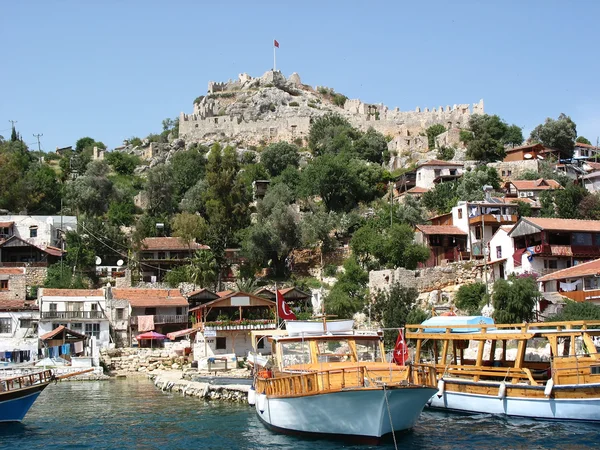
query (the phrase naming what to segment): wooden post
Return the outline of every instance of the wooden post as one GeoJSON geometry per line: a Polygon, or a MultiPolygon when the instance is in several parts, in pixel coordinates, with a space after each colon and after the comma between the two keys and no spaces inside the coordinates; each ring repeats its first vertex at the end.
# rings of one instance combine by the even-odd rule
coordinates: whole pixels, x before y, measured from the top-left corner
{"type": "MultiPolygon", "coordinates": [[[[482,341],[478,341],[478,348],[477,357],[475,365],[478,369],[482,367],[482,363],[483,353],[486,341],[484,340],[482,341]]],[[[478,374],[474,376],[473,381],[477,382],[480,378],[480,374],[479,376],[478,374]]]]}

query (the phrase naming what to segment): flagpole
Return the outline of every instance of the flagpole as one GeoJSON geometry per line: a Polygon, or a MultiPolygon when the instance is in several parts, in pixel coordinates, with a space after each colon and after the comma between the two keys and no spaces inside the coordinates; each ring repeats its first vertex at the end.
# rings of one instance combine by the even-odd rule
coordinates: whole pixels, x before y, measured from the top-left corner
{"type": "Polygon", "coordinates": [[[273,69],[275,73],[276,71],[276,48],[277,48],[275,44],[274,45],[275,41],[274,39],[273,43],[274,55],[274,64],[273,69]]]}
{"type": "Polygon", "coordinates": [[[276,317],[276,328],[279,328],[279,317],[278,313],[279,307],[279,295],[277,287],[277,282],[275,282],[276,303],[276,309],[275,307],[276,317]]]}

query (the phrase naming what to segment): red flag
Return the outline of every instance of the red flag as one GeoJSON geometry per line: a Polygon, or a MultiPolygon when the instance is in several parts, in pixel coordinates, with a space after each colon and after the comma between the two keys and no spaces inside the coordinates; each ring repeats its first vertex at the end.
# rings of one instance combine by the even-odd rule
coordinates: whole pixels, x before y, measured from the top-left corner
{"type": "Polygon", "coordinates": [[[288,306],[279,290],[276,290],[276,299],[278,314],[281,319],[286,320],[297,320],[296,316],[292,310],[288,306]]]}
{"type": "Polygon", "coordinates": [[[398,336],[394,350],[393,357],[393,361],[398,365],[404,365],[408,358],[408,350],[404,339],[402,330],[399,330],[398,336]]]}
{"type": "Polygon", "coordinates": [[[279,42],[276,40],[274,40],[274,46],[278,48],[279,48],[279,42]]]}

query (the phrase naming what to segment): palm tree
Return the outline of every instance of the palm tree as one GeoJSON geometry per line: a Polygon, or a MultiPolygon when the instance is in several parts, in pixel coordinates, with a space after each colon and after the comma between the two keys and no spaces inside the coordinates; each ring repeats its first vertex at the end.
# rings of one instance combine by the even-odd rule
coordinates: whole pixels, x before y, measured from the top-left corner
{"type": "Polygon", "coordinates": [[[189,278],[194,284],[203,287],[209,286],[209,285],[213,286],[217,278],[218,270],[218,266],[213,254],[210,250],[197,250],[194,254],[187,269],[189,278]]]}

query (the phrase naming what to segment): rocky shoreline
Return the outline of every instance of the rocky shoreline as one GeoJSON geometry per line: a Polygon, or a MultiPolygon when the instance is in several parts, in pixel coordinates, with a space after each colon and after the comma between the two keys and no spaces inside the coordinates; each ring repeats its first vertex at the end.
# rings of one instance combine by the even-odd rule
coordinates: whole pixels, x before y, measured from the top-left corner
{"type": "MultiPolygon", "coordinates": [[[[210,382],[204,381],[192,381],[191,377],[191,373],[174,373],[148,374],[147,376],[157,388],[164,392],[176,392],[180,393],[185,397],[191,397],[200,398],[206,400],[214,400],[241,403],[247,402],[248,392],[250,389],[250,384],[218,384],[218,376],[210,382]]],[[[233,377],[241,380],[248,381],[247,377],[242,378],[232,376],[235,374],[227,374],[229,379],[233,377]]],[[[194,371],[193,376],[202,375],[194,371]]]]}

